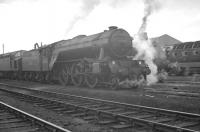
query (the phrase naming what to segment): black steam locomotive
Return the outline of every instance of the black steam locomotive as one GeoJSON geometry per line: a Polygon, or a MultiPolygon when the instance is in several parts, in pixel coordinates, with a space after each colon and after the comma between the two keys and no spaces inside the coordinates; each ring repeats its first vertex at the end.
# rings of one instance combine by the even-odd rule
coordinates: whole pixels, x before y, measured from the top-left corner
{"type": "Polygon", "coordinates": [[[132,37],[124,30],[113,26],[103,32],[96,34],[88,36],[84,35],[80,35],[71,39],[59,41],[46,46],[40,46],[36,43],[33,50],[27,51],[23,51],[23,50],[5,54],[0,55],[0,73],[2,77],[35,81],[44,81],[48,82],[54,80],[58,80],[64,85],[72,84],[78,86],[86,85],[92,88],[102,84],[105,85],[109,85],[113,87],[118,86],[125,81],[138,81],[146,78],[150,71],[146,63],[142,60],[133,60],[134,56],[138,53],[136,51],[132,46],[132,37]]]}
{"type": "Polygon", "coordinates": [[[196,41],[194,42],[187,42],[183,43],[175,44],[171,50],[167,51],[167,57],[169,61],[170,61],[173,68],[172,69],[174,68],[174,70],[170,72],[174,72],[176,74],[181,75],[198,74],[200,73],[200,41],[196,41]]]}

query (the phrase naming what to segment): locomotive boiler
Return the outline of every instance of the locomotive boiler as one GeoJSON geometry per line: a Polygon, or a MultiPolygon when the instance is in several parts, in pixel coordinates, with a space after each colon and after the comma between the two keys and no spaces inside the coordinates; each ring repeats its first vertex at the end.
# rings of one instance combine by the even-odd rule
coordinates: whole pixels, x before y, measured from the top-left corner
{"type": "MultiPolygon", "coordinates": [[[[143,60],[133,60],[134,56],[138,53],[136,51],[132,46],[132,38],[125,29],[120,29],[112,25],[109,29],[97,34],[92,35],[88,36],[84,35],[80,35],[68,40],[63,40],[44,46],[40,46],[36,43],[33,50],[23,52],[21,56],[22,66],[20,74],[20,78],[27,80],[33,80],[46,81],[57,80],[64,85],[72,84],[78,86],[86,85],[89,87],[93,88],[99,85],[108,85],[114,87],[118,86],[126,82],[133,82],[129,84],[142,80],[150,73],[149,68],[143,60]]],[[[130,85],[131,88],[134,85],[130,85]]]]}

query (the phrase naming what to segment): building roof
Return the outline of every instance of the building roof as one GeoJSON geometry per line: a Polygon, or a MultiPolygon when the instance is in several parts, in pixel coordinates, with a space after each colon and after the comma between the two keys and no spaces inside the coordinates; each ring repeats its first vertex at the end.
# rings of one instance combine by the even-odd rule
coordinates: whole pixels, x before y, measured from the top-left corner
{"type": "Polygon", "coordinates": [[[160,44],[158,45],[162,46],[171,46],[178,43],[181,43],[181,41],[174,38],[166,34],[160,36],[159,37],[151,38],[152,41],[154,45],[160,44]]]}

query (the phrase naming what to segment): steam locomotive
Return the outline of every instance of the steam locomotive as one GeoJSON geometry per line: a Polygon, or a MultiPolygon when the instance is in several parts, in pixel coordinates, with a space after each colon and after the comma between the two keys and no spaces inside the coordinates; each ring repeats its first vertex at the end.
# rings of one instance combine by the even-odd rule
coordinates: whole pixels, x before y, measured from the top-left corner
{"type": "Polygon", "coordinates": [[[150,74],[150,70],[146,63],[142,60],[133,60],[134,56],[138,53],[132,46],[132,38],[125,29],[120,29],[114,26],[108,28],[110,29],[103,32],[88,36],[84,35],[80,35],[68,40],[63,40],[44,46],[40,46],[36,43],[33,50],[27,51],[22,50],[0,55],[0,73],[1,77],[7,78],[28,80],[35,81],[50,82],[48,81],[56,80],[65,85],[74,84],[72,85],[79,86],[86,85],[91,88],[93,88],[99,85],[108,85],[112,87],[118,86],[124,82],[131,81],[138,81],[146,78],[147,75],[150,74]]]}
{"type": "Polygon", "coordinates": [[[199,74],[200,72],[200,41],[197,41],[193,42],[187,42],[183,43],[175,44],[171,50],[167,51],[167,57],[171,64],[176,70],[173,70],[174,73],[178,75],[182,75],[199,74]]]}

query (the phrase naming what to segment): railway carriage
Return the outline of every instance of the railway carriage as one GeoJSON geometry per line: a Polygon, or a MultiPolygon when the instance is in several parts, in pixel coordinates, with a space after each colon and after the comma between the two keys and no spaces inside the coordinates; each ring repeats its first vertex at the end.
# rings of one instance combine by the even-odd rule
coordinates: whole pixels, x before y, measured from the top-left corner
{"type": "Polygon", "coordinates": [[[21,57],[24,51],[25,50],[19,50],[21,51],[9,52],[11,53],[1,54],[0,57],[0,76],[6,78],[13,78],[13,79],[18,77],[19,72],[23,71],[22,70],[22,61],[21,57]]]}
{"type": "Polygon", "coordinates": [[[172,63],[176,63],[177,64],[178,74],[182,74],[186,75],[191,74],[199,74],[200,72],[200,41],[197,41],[193,42],[187,42],[174,45],[172,50],[167,54],[168,58],[172,63]]]}

